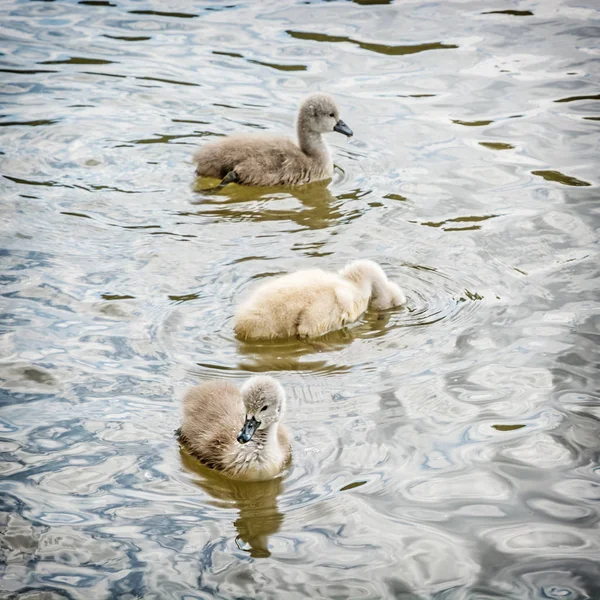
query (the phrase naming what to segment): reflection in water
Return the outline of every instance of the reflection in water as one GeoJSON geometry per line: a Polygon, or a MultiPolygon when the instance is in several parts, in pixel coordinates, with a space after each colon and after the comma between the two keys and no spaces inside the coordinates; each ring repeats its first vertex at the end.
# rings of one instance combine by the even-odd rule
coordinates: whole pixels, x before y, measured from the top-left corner
{"type": "Polygon", "coordinates": [[[554,102],[558,103],[562,103],[577,102],[588,100],[600,100],[600,94],[593,94],[589,95],[572,96],[559,99],[554,101],[554,102]]]}
{"type": "Polygon", "coordinates": [[[514,146],[511,144],[499,142],[479,142],[480,145],[489,149],[496,150],[507,150],[514,149],[514,146]]]}
{"type": "Polygon", "coordinates": [[[459,47],[452,44],[444,44],[439,42],[410,45],[388,45],[364,42],[344,36],[334,36],[321,33],[288,30],[287,33],[292,37],[298,39],[332,43],[347,42],[358,45],[360,48],[377,53],[395,56],[413,54],[432,50],[455,49],[459,47]]]}
{"type": "Polygon", "coordinates": [[[198,14],[187,13],[175,12],[165,12],[149,10],[131,10],[127,12],[131,14],[152,15],[170,17],[187,19],[188,18],[195,18],[199,16],[198,14]]]}
{"type": "Polygon", "coordinates": [[[475,225],[472,223],[477,223],[498,217],[500,215],[485,215],[481,216],[468,216],[451,218],[440,222],[422,222],[421,225],[431,227],[442,227],[446,231],[455,231],[476,230],[481,229],[481,225],[475,225]],[[462,225],[462,223],[466,223],[466,225],[462,225]]]}
{"type": "Polygon", "coordinates": [[[486,126],[494,122],[491,120],[486,120],[468,121],[460,120],[454,119],[456,120],[452,120],[453,123],[465,126],[472,127],[479,127],[486,126]]]}
{"type": "Polygon", "coordinates": [[[192,215],[212,216],[235,221],[291,221],[304,228],[313,229],[321,229],[340,222],[351,220],[361,215],[355,211],[344,211],[343,205],[345,201],[358,197],[359,191],[343,194],[336,198],[328,188],[329,180],[317,182],[301,186],[259,187],[252,187],[230,184],[215,194],[202,195],[204,190],[218,183],[215,179],[197,178],[194,190],[202,197],[193,203],[201,208],[196,212],[180,212],[181,216],[192,215]],[[297,199],[303,208],[277,209],[277,203],[284,203],[291,197],[297,199]]]}
{"type": "Polygon", "coordinates": [[[347,371],[350,367],[339,364],[331,365],[326,357],[326,353],[333,352],[342,348],[354,339],[346,328],[345,330],[333,332],[314,340],[291,340],[272,342],[250,341],[237,341],[237,353],[240,357],[238,368],[246,371],[259,373],[280,370],[305,371],[316,374],[322,374],[347,371]],[[324,358],[319,360],[315,357],[320,353],[324,353],[324,358]]]}
{"type": "Polygon", "coordinates": [[[565,185],[572,186],[591,186],[592,184],[586,181],[583,181],[571,176],[566,175],[558,171],[550,170],[537,170],[532,172],[532,174],[544,178],[545,180],[552,181],[565,185]]]}
{"type": "Polygon", "coordinates": [[[182,447],[179,452],[183,466],[199,477],[192,481],[213,499],[210,504],[221,509],[236,508],[239,512],[239,516],[233,523],[238,532],[236,542],[240,548],[256,558],[270,557],[269,538],[280,530],[285,516],[278,509],[278,498],[283,492],[283,478],[279,477],[268,481],[254,482],[237,481],[230,479],[203,465],[195,459],[182,447]],[[245,549],[244,544],[250,547],[245,549]]]}
{"type": "Polygon", "coordinates": [[[401,307],[380,312],[370,311],[363,314],[356,323],[316,338],[306,340],[296,339],[269,341],[237,341],[237,354],[240,358],[238,369],[251,372],[263,372],[287,370],[309,372],[316,375],[323,375],[346,372],[352,369],[351,365],[334,358],[357,339],[375,339],[390,333],[393,328],[406,326],[393,323],[405,309],[401,307]]]}
{"type": "Polygon", "coordinates": [[[245,58],[242,54],[231,52],[212,51],[213,54],[217,55],[228,56],[234,58],[240,58],[244,59],[253,64],[257,64],[275,69],[281,71],[303,71],[307,70],[306,65],[293,64],[273,63],[253,59],[245,58]]]}
{"type": "Polygon", "coordinates": [[[512,10],[505,10],[487,11],[480,14],[504,14],[514,16],[533,16],[534,13],[528,10],[512,10]]]}

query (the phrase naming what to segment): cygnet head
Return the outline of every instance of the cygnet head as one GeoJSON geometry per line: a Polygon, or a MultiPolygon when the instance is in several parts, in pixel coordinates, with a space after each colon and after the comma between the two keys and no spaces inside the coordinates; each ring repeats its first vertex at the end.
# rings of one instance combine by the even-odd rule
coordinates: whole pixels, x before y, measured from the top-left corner
{"type": "Polygon", "coordinates": [[[314,93],[305,98],[299,108],[298,125],[299,130],[319,134],[335,131],[343,134],[350,138],[353,134],[352,130],[339,118],[339,110],[333,98],[327,94],[323,93],[314,93]]]}
{"type": "Polygon", "coordinates": [[[406,297],[398,285],[389,281],[383,269],[376,263],[370,260],[363,259],[352,262],[341,271],[341,275],[346,278],[353,281],[360,286],[365,285],[371,285],[370,307],[375,310],[384,310],[406,304],[406,297]]]}
{"type": "Polygon", "coordinates": [[[265,429],[280,420],[285,406],[285,393],[282,387],[276,380],[269,376],[255,376],[246,381],[241,388],[241,392],[246,411],[246,417],[245,422],[237,438],[238,442],[243,444],[248,442],[257,430],[265,429]]]}
{"type": "Polygon", "coordinates": [[[393,282],[387,281],[385,286],[373,286],[373,290],[370,302],[370,307],[375,310],[384,310],[406,304],[406,298],[403,292],[397,284],[393,282]]]}

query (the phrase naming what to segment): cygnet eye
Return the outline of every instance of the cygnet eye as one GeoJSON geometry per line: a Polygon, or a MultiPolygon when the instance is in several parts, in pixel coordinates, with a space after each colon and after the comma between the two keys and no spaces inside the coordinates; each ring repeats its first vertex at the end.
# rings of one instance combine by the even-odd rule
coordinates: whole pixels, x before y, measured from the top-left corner
{"type": "Polygon", "coordinates": [[[334,118],[335,116],[335,115],[332,111],[329,116],[334,118]]]}
{"type": "Polygon", "coordinates": [[[266,405],[262,407],[260,412],[261,412],[265,411],[268,407],[267,405],[266,405]]]}

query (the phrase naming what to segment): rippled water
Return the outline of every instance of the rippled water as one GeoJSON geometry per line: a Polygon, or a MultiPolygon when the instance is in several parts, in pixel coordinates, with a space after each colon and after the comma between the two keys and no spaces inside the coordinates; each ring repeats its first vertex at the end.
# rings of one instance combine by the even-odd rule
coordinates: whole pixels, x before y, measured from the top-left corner
{"type": "Polygon", "coordinates": [[[598,342],[600,325],[598,300],[599,8],[578,0],[515,2],[466,1],[192,2],[66,1],[6,1],[0,7],[2,46],[1,86],[3,343],[2,348],[2,596],[10,598],[396,598],[404,600],[600,599],[598,342]],[[294,462],[283,479],[253,485],[230,483],[198,465],[176,443],[180,398],[185,387],[216,376],[241,381],[253,372],[273,372],[288,390],[294,462]],[[376,259],[407,292],[408,308],[367,316],[354,326],[311,343],[241,344],[232,335],[232,306],[261,278],[303,267],[338,268],[358,256],[376,259]],[[237,131],[291,131],[298,100],[314,89],[334,93],[356,137],[329,136],[337,167],[332,183],[291,190],[228,188],[217,195],[200,192],[189,157],[204,139],[237,131]]]}

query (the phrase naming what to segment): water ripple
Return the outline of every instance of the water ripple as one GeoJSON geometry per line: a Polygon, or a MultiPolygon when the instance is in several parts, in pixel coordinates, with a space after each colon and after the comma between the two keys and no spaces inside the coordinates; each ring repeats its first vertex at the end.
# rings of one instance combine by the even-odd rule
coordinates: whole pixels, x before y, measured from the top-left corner
{"type": "Polygon", "coordinates": [[[156,6],[127,1],[83,0],[76,2],[20,2],[0,7],[3,88],[2,319],[0,454],[2,458],[2,597],[117,598],[411,598],[443,600],[507,598],[598,598],[598,365],[597,134],[596,9],[561,0],[533,7],[359,0],[347,2],[184,3],[156,6]],[[279,479],[258,484],[234,483],[196,463],[175,439],[185,387],[216,376],[239,383],[255,372],[274,373],[286,389],[294,459],[279,479]],[[240,343],[232,334],[233,308],[260,279],[308,267],[336,270],[358,257],[376,260],[407,293],[406,308],[368,312],[351,326],[310,342],[240,343]],[[291,189],[229,187],[216,194],[205,191],[214,181],[194,181],[191,155],[207,138],[254,130],[293,134],[297,104],[308,92],[332,92],[355,135],[351,140],[328,136],[336,167],[332,181],[291,189]]]}

